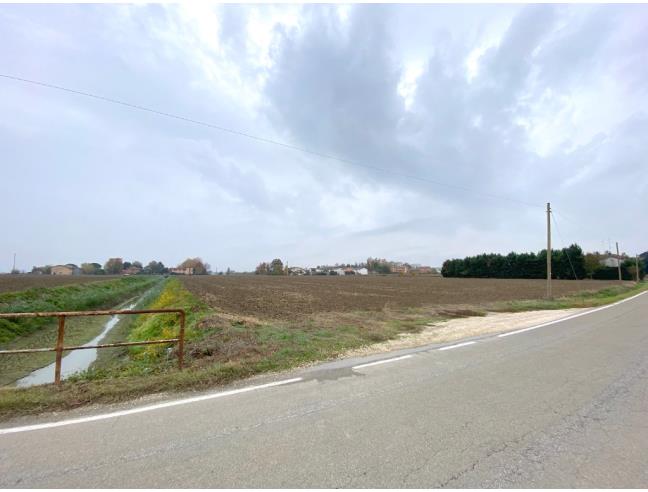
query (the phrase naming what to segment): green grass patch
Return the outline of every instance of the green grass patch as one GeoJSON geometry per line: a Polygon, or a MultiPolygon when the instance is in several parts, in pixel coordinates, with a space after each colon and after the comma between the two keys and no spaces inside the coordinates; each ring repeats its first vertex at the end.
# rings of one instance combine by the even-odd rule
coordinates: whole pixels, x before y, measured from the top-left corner
{"type": "MultiPolygon", "coordinates": [[[[94,303],[101,299],[102,303],[92,307],[111,308],[124,307],[125,301],[139,294],[141,290],[161,279],[149,278],[135,281],[125,278],[80,285],[85,288],[79,293],[78,289],[60,291],[61,288],[39,289],[37,293],[26,291],[28,298],[36,299],[41,303],[43,298],[57,298],[63,310],[79,310],[71,307],[79,307],[80,297],[94,303]],[[107,282],[113,284],[99,287],[98,284],[107,282]],[[42,292],[55,290],[56,292],[42,292]],[[101,295],[97,296],[97,289],[101,295]]],[[[37,369],[53,362],[55,357],[53,352],[5,355],[0,357],[0,385],[9,384],[37,369]]],[[[52,347],[56,345],[57,331],[57,319],[40,319],[45,322],[37,328],[30,326],[30,330],[24,330],[9,341],[2,344],[3,350],[52,347]]],[[[65,345],[82,345],[99,334],[110,316],[96,316],[92,317],[70,317],[65,320],[65,345]]],[[[25,298],[15,294],[10,297],[19,299],[25,308],[25,298]]],[[[11,308],[6,310],[13,311],[17,304],[10,304],[11,308]]]]}
{"type": "Polygon", "coordinates": [[[490,308],[493,311],[504,312],[518,312],[536,310],[550,310],[563,309],[596,307],[616,302],[632,296],[644,291],[648,290],[648,282],[641,282],[641,283],[630,285],[621,285],[610,287],[596,291],[585,291],[553,299],[544,299],[512,301],[496,304],[490,308]]]}
{"type": "MultiPolygon", "coordinates": [[[[137,294],[159,281],[159,277],[127,277],[109,280],[51,288],[35,288],[18,292],[11,292],[0,294],[0,313],[19,312],[39,312],[62,311],[96,310],[112,307],[137,294]]],[[[52,319],[42,318],[18,318],[14,319],[0,319],[0,346],[17,338],[34,332],[52,323],[52,319]]]]}

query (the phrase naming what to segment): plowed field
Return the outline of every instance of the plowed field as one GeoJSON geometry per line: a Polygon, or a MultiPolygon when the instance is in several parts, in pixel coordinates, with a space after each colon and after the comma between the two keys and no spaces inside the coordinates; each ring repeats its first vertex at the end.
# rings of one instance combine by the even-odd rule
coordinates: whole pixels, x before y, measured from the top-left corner
{"type": "MultiPolygon", "coordinates": [[[[219,311],[268,319],[293,319],[318,313],[330,312],[375,311],[413,307],[464,305],[479,306],[501,301],[540,299],[545,295],[546,284],[545,280],[503,279],[469,279],[430,277],[367,276],[329,277],[215,276],[181,277],[186,288],[219,311]]],[[[599,290],[619,283],[614,281],[580,281],[554,280],[553,291],[555,297],[586,290],[599,290]]]]}

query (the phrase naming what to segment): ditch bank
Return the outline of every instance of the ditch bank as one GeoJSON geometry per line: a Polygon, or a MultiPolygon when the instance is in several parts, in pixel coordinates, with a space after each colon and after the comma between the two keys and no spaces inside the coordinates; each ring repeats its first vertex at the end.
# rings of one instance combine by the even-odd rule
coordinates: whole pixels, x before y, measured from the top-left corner
{"type": "MultiPolygon", "coordinates": [[[[92,310],[109,309],[135,299],[162,279],[158,277],[126,277],[70,286],[51,288],[36,288],[23,291],[0,294],[0,312],[28,312],[92,310]]],[[[0,319],[0,349],[5,350],[50,347],[55,346],[57,337],[56,320],[49,318],[22,318],[20,319],[0,319]]],[[[55,356],[53,352],[14,354],[0,356],[0,386],[14,383],[32,372],[53,362],[55,356]]],[[[81,345],[90,341],[102,332],[109,317],[77,317],[66,320],[65,345],[81,345]]]]}

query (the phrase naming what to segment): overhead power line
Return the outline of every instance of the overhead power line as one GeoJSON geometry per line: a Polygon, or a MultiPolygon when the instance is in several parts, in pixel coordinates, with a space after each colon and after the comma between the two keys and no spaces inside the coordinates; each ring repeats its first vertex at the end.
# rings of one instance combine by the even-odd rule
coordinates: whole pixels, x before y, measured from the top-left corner
{"type": "Polygon", "coordinates": [[[442,182],[432,179],[391,170],[336,156],[294,145],[240,131],[203,121],[163,111],[88,92],[7,74],[0,74],[0,77],[21,82],[74,94],[141,111],[198,125],[265,143],[274,145],[347,164],[426,183],[442,187],[452,188],[460,191],[493,199],[509,201],[531,207],[543,207],[540,205],[509,197],[497,195],[451,183],[442,182]]]}
{"type": "Polygon", "coordinates": [[[553,220],[556,231],[557,232],[561,242],[564,246],[566,255],[570,266],[575,279],[576,280],[578,280],[578,277],[575,271],[575,269],[570,256],[569,253],[569,247],[565,241],[563,239],[558,228],[556,219],[554,214],[552,212],[551,216],[553,220]]]}

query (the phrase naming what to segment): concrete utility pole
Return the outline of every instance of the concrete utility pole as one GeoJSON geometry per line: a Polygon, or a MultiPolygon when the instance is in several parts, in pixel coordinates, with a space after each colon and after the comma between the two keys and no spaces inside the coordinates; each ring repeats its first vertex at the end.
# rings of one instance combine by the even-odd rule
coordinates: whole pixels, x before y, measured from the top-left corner
{"type": "Polygon", "coordinates": [[[552,276],[551,269],[551,215],[550,217],[551,211],[550,204],[548,201],[546,210],[547,216],[547,298],[551,299],[552,295],[551,276],[552,276]]]}
{"type": "Polygon", "coordinates": [[[618,242],[616,242],[617,261],[618,267],[618,271],[619,281],[622,281],[621,265],[618,242]]]}
{"type": "Polygon", "coordinates": [[[14,253],[13,258],[13,265],[11,273],[14,273],[16,269],[16,253],[14,253]]]}

